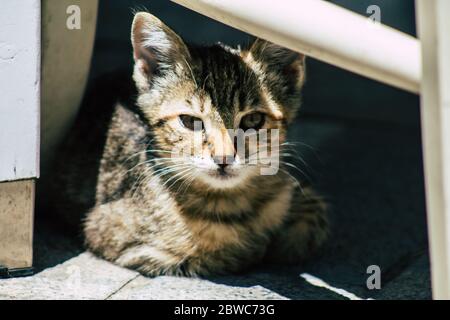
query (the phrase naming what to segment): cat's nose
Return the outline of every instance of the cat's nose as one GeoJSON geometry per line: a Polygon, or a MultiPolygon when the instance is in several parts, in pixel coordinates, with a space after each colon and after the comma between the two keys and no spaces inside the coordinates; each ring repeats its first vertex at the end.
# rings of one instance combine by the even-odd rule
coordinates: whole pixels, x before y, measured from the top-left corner
{"type": "Polygon", "coordinates": [[[214,162],[218,167],[218,171],[221,173],[225,173],[226,168],[234,161],[234,157],[232,156],[226,156],[220,155],[222,156],[214,156],[213,158],[214,162]]]}
{"type": "Polygon", "coordinates": [[[213,159],[215,164],[220,165],[228,165],[233,163],[234,161],[234,156],[230,155],[220,155],[218,156],[214,156],[213,159]]]}
{"type": "Polygon", "coordinates": [[[224,175],[226,174],[226,169],[228,166],[228,164],[218,164],[218,169],[217,169],[219,173],[219,174],[224,175]]]}

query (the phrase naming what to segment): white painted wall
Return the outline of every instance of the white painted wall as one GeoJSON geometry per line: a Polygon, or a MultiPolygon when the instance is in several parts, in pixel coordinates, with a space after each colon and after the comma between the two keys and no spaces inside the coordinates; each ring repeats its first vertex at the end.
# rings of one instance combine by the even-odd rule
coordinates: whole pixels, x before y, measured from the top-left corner
{"type": "Polygon", "coordinates": [[[37,177],[39,173],[39,110],[40,88],[40,0],[0,0],[0,7],[0,181],[5,181],[37,177]]]}

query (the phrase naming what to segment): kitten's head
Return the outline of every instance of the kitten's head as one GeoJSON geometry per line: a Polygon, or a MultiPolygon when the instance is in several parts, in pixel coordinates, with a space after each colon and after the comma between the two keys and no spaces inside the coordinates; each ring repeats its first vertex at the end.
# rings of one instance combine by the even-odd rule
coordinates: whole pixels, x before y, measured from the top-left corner
{"type": "Polygon", "coordinates": [[[194,180],[216,189],[238,187],[256,175],[277,173],[266,169],[277,162],[279,147],[284,141],[288,124],[293,120],[300,103],[300,90],[304,81],[304,56],[258,38],[247,50],[233,49],[220,45],[205,47],[187,46],[179,36],[150,13],[137,13],[133,23],[132,32],[135,66],[133,77],[139,94],[137,102],[150,125],[154,139],[154,152],[171,174],[177,178],[194,180]]]}

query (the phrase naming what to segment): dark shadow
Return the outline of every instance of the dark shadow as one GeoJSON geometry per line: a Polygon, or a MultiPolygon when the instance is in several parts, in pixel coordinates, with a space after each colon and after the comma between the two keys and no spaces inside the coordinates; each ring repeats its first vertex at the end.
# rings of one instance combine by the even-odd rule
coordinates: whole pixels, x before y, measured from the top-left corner
{"type": "Polygon", "coordinates": [[[70,236],[72,233],[65,230],[64,226],[60,223],[52,221],[48,217],[42,218],[38,215],[35,221],[34,234],[34,240],[33,265],[36,273],[40,272],[46,269],[57,265],[78,255],[84,251],[83,245],[80,237],[74,236],[70,236]]]}

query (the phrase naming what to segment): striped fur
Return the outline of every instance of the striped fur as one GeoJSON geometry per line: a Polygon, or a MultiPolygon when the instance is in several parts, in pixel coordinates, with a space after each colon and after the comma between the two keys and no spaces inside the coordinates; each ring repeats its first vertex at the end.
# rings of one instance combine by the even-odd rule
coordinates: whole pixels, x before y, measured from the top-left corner
{"type": "Polygon", "coordinates": [[[192,133],[181,127],[178,116],[187,112],[202,116],[205,126],[201,142],[205,158],[212,159],[217,140],[211,138],[229,128],[235,128],[245,114],[258,110],[266,114],[265,129],[280,129],[280,140],[284,141],[287,127],[294,117],[300,102],[300,92],[304,79],[304,57],[259,39],[247,50],[231,49],[221,45],[202,47],[187,45],[171,30],[155,17],[147,13],[138,13],[133,24],[132,37],[135,58],[134,85],[116,85],[92,92],[58,160],[59,177],[54,184],[61,196],[56,205],[71,221],[78,211],[86,210],[83,227],[87,247],[101,257],[150,276],[166,274],[193,276],[242,271],[265,257],[273,261],[302,262],[323,243],[327,233],[326,211],[321,200],[308,187],[302,192],[281,169],[276,175],[263,176],[256,166],[239,165],[235,177],[222,181],[206,174],[185,159],[165,159],[174,147],[182,148],[192,143],[192,133]],[[109,95],[130,87],[113,105],[110,97],[102,99],[99,94],[109,95]],[[89,130],[93,126],[104,130],[89,130]]]}

